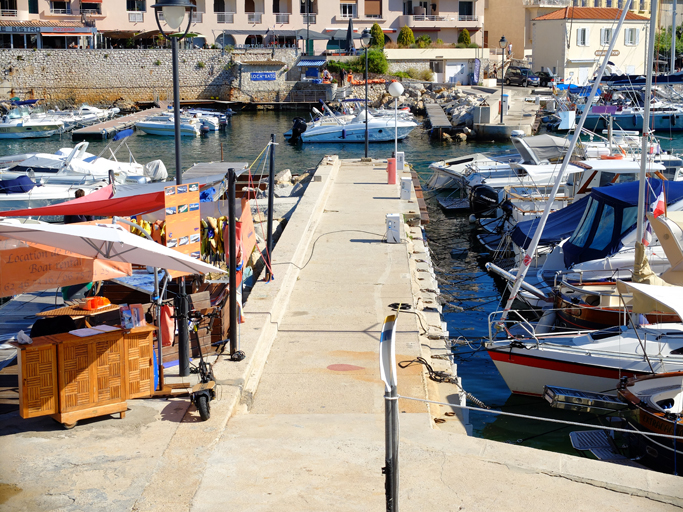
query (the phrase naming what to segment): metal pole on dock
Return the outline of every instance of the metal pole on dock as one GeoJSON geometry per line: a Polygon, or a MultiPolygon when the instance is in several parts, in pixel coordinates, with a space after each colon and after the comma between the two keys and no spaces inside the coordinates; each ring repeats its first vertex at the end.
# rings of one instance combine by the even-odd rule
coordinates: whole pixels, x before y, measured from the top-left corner
{"type": "Polygon", "coordinates": [[[275,145],[276,135],[271,133],[270,160],[268,190],[268,206],[267,229],[266,260],[266,281],[270,281],[273,279],[272,266],[272,261],[273,239],[272,233],[273,221],[274,196],[275,176],[274,155],[275,157],[275,145]]]}
{"type": "MultiPolygon", "coordinates": [[[[177,298],[178,342],[179,368],[179,376],[184,377],[189,376],[189,360],[190,356],[188,322],[188,300],[186,290],[185,278],[181,277],[179,281],[179,292],[177,298]]],[[[176,184],[181,186],[182,182],[181,150],[180,113],[179,73],[178,68],[178,43],[177,38],[171,37],[173,88],[175,142],[175,162],[176,184]]]]}
{"type": "Polygon", "coordinates": [[[234,168],[228,169],[228,190],[229,230],[229,327],[230,355],[233,360],[242,360],[235,357],[238,352],[237,339],[238,326],[237,323],[237,290],[236,251],[236,224],[235,205],[236,183],[236,175],[234,168]]]}
{"type": "Polygon", "coordinates": [[[380,339],[380,375],[385,385],[385,466],[382,471],[385,476],[385,486],[386,508],[387,512],[398,512],[398,497],[399,477],[398,454],[398,432],[399,428],[397,380],[395,349],[395,332],[397,319],[397,315],[391,315],[385,318],[380,339]]]}

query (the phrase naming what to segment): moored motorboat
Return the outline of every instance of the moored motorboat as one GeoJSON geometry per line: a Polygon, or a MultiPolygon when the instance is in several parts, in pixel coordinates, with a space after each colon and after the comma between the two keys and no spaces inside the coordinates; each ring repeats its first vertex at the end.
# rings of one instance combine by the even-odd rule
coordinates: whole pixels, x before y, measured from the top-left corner
{"type": "MultiPolygon", "coordinates": [[[[136,128],[150,135],[165,136],[175,136],[175,122],[173,116],[163,114],[149,117],[135,124],[136,128]]],[[[200,127],[201,125],[197,119],[189,118],[191,119],[181,118],[180,127],[180,132],[181,136],[189,136],[194,137],[200,135],[200,127]]]]}
{"type": "Polygon", "coordinates": [[[65,128],[63,121],[53,118],[32,118],[28,107],[22,106],[11,110],[7,115],[3,116],[0,122],[0,139],[29,138],[37,138],[48,137],[63,132],[65,128]]]}

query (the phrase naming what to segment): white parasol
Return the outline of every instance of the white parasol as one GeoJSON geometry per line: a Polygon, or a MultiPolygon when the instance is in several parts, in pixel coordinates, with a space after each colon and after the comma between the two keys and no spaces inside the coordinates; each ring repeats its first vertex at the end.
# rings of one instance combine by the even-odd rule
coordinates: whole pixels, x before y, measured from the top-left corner
{"type": "Polygon", "coordinates": [[[226,271],[182,253],[135,235],[115,224],[84,225],[30,224],[20,225],[0,221],[0,236],[68,251],[91,259],[103,259],[197,274],[216,272],[226,273],[226,271]]]}

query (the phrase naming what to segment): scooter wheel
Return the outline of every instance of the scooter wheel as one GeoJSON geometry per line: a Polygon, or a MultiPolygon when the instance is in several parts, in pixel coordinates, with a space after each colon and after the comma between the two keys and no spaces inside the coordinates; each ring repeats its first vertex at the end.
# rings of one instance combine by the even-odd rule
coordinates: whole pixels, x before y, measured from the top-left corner
{"type": "Polygon", "coordinates": [[[205,395],[201,395],[196,398],[195,403],[200,416],[203,421],[206,421],[210,419],[210,406],[208,397],[205,395]]]}

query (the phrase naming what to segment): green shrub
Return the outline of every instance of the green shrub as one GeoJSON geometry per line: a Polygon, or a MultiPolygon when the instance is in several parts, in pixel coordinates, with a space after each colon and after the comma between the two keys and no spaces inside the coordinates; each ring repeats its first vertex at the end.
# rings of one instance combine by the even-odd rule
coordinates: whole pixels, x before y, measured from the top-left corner
{"type": "Polygon", "coordinates": [[[467,48],[468,46],[464,43],[458,43],[453,45],[455,46],[453,47],[460,48],[467,48]]]}
{"type": "Polygon", "coordinates": [[[417,79],[424,81],[429,81],[431,82],[434,78],[434,72],[430,69],[424,69],[419,72],[417,79]]]}
{"type": "Polygon", "coordinates": [[[210,48],[213,49],[218,49],[218,46],[216,44],[212,44],[210,48]]]}
{"type": "Polygon", "coordinates": [[[398,72],[393,73],[393,77],[394,76],[406,79],[412,78],[409,74],[405,72],[400,71],[398,72]]]}
{"type": "Polygon", "coordinates": [[[426,48],[430,46],[432,42],[430,36],[426,35],[422,35],[416,39],[416,43],[419,48],[426,48]]]}
{"type": "Polygon", "coordinates": [[[471,39],[469,31],[467,29],[463,29],[460,33],[458,37],[458,43],[464,43],[466,48],[467,47],[471,44],[471,39]]]}
{"type": "Polygon", "coordinates": [[[202,61],[198,61],[200,62],[197,62],[197,67],[201,69],[205,67],[205,63],[202,62],[202,61]]]}
{"type": "Polygon", "coordinates": [[[479,48],[479,45],[477,43],[471,42],[468,46],[468,48],[479,48]]]}
{"type": "Polygon", "coordinates": [[[407,26],[403,26],[401,29],[397,38],[397,42],[400,47],[408,47],[415,44],[415,38],[412,30],[407,26]]]}
{"type": "MultiPolygon", "coordinates": [[[[109,56],[109,54],[104,54],[104,58],[108,58],[109,56]]],[[[48,54],[49,56],[49,53],[48,54]]]]}
{"type": "Polygon", "coordinates": [[[417,70],[417,69],[412,67],[407,69],[407,73],[410,78],[417,79],[419,75],[419,70],[417,70]]]}
{"type": "Polygon", "coordinates": [[[379,48],[384,48],[384,33],[378,23],[374,23],[371,28],[371,33],[372,37],[371,42],[371,46],[379,48]]]}
{"type": "Polygon", "coordinates": [[[439,45],[443,45],[444,43],[444,42],[441,38],[437,38],[436,42],[435,43],[439,45]]]}
{"type": "MultiPolygon", "coordinates": [[[[377,74],[386,74],[388,70],[388,62],[385,55],[383,50],[379,49],[371,49],[368,54],[368,68],[369,72],[377,74]]],[[[362,59],[361,68],[364,73],[365,64],[364,56],[360,58],[362,59]]]]}
{"type": "Polygon", "coordinates": [[[158,60],[154,61],[154,65],[156,66],[160,66],[161,65],[161,61],[157,59],[158,60]]]}

